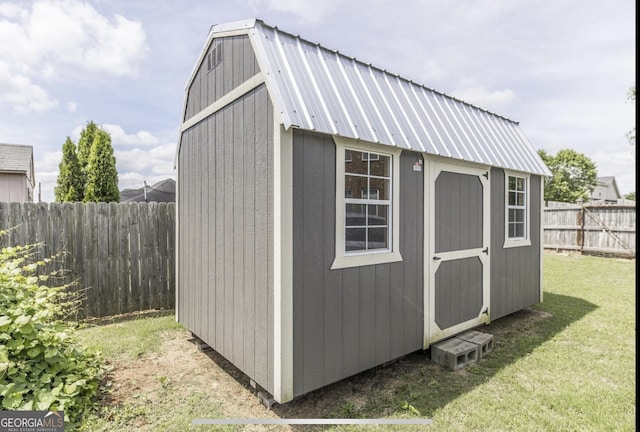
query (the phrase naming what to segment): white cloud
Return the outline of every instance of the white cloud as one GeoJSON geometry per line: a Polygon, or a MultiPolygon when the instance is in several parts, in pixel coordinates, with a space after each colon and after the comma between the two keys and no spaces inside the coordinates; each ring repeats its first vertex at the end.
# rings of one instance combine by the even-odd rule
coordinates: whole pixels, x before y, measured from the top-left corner
{"type": "Polygon", "coordinates": [[[130,76],[136,74],[139,66],[147,54],[146,35],[140,22],[129,20],[120,15],[115,15],[111,20],[103,16],[87,2],[76,0],[37,0],[30,5],[0,4],[0,57],[5,66],[5,73],[0,78],[0,88],[12,77],[14,87],[19,77],[19,84],[28,88],[21,100],[17,101],[8,98],[0,99],[0,104],[10,104],[17,110],[43,110],[57,107],[56,103],[42,103],[47,91],[39,80],[69,80],[77,70],[116,76],[130,76]]]}
{"type": "Polygon", "coordinates": [[[77,113],[78,103],[71,101],[69,102],[67,102],[66,107],[68,112],[73,113],[77,113]]]}
{"type": "Polygon", "coordinates": [[[337,10],[344,0],[326,0],[322,1],[308,0],[257,0],[252,3],[255,10],[266,4],[267,9],[271,11],[290,13],[300,18],[307,24],[315,24],[322,21],[337,10]]]}
{"type": "Polygon", "coordinates": [[[152,133],[143,130],[132,134],[127,134],[122,127],[116,125],[106,124],[101,127],[110,134],[112,139],[112,143],[116,143],[119,145],[134,146],[139,145],[146,146],[158,144],[159,140],[152,133]]]}
{"type": "Polygon", "coordinates": [[[476,86],[461,88],[454,90],[450,94],[455,97],[477,106],[497,112],[501,111],[515,100],[516,97],[514,92],[510,89],[494,90],[490,90],[483,86],[476,85],[476,86]]]}
{"type": "Polygon", "coordinates": [[[11,107],[15,111],[20,113],[30,111],[41,112],[56,108],[60,105],[57,100],[51,98],[43,88],[32,82],[30,78],[12,71],[8,64],[0,60],[0,108],[4,105],[11,107]]]}

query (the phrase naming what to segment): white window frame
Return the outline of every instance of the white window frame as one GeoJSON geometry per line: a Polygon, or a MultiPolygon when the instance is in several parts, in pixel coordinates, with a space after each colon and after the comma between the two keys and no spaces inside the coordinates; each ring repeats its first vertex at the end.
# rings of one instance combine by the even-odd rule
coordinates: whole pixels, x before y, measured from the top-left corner
{"type": "Polygon", "coordinates": [[[505,185],[504,189],[505,195],[505,219],[504,223],[505,227],[505,237],[504,248],[530,246],[531,244],[530,232],[531,220],[530,216],[531,208],[530,174],[520,172],[505,170],[505,185]],[[515,177],[524,179],[525,183],[525,237],[509,238],[509,210],[516,207],[509,205],[509,177],[515,177]]]}
{"type": "Polygon", "coordinates": [[[333,136],[336,147],[336,232],[335,258],[330,269],[333,269],[356,267],[402,261],[402,257],[399,250],[399,181],[401,149],[383,145],[354,140],[337,136],[333,136]],[[345,243],[346,224],[345,179],[345,150],[376,153],[391,157],[391,183],[390,212],[388,226],[390,237],[388,249],[350,252],[346,252],[345,243]]]}

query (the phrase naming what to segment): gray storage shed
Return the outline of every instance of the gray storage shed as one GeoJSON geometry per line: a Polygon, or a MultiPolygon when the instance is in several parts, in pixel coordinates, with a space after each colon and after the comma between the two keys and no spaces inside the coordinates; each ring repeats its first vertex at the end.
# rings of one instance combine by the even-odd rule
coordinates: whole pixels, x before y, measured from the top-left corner
{"type": "Polygon", "coordinates": [[[518,123],[252,19],[213,26],[187,85],[177,157],[177,320],[236,366],[281,403],[344,378],[421,349],[427,349],[430,344],[542,301],[541,219],[544,176],[550,173],[520,129],[518,123]]]}

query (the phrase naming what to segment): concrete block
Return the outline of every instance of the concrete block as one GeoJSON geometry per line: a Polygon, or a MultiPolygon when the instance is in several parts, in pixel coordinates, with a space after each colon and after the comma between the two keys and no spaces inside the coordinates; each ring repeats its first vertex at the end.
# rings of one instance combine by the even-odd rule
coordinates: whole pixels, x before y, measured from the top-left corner
{"type": "Polygon", "coordinates": [[[493,350],[493,335],[486,333],[474,330],[468,330],[456,336],[458,338],[471,343],[478,345],[479,349],[479,358],[481,358],[493,350]]]}
{"type": "Polygon", "coordinates": [[[465,341],[456,337],[439,342],[431,346],[431,359],[438,364],[451,370],[454,371],[478,360],[478,345],[465,341]]]}

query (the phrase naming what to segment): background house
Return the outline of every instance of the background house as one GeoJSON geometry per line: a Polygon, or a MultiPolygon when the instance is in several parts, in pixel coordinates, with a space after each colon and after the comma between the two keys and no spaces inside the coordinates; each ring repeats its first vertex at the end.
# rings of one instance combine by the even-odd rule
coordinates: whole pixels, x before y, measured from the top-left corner
{"type": "Polygon", "coordinates": [[[597,183],[590,197],[591,201],[602,202],[606,204],[616,204],[623,198],[619,191],[616,181],[614,176],[608,176],[606,177],[599,177],[596,179],[597,183]]]}
{"type": "Polygon", "coordinates": [[[176,192],[175,180],[171,179],[165,179],[150,186],[145,184],[143,187],[136,189],[127,189],[120,191],[120,202],[175,202],[175,190],[176,192]]]}
{"type": "Polygon", "coordinates": [[[34,170],[33,147],[28,145],[0,144],[0,202],[26,202],[34,200],[35,177],[34,170]]]}

